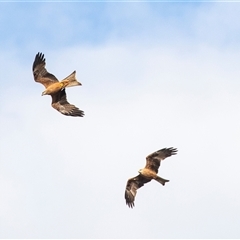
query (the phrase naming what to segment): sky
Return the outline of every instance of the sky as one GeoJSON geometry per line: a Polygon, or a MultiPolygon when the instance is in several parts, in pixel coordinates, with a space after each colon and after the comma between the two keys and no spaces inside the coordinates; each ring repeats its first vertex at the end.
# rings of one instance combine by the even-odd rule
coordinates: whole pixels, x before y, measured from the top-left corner
{"type": "Polygon", "coordinates": [[[239,189],[240,121],[240,2],[190,2],[123,1],[35,2],[6,2],[0,1],[0,20],[1,34],[0,41],[1,87],[0,102],[0,238],[77,238],[82,239],[97,238],[137,239],[202,238],[240,238],[240,193],[239,189]],[[51,96],[40,96],[45,87],[34,81],[32,71],[33,60],[39,51],[45,54],[47,70],[61,80],[75,70],[77,79],[83,86],[66,89],[68,101],[86,112],[83,118],[64,116],[51,107],[51,96]],[[158,175],[171,181],[163,186],[153,180],[137,191],[134,209],[129,209],[125,202],[124,193],[127,180],[137,175],[139,169],[145,166],[145,156],[164,147],[177,147],[178,154],[166,159],[161,165],[158,175]]]}

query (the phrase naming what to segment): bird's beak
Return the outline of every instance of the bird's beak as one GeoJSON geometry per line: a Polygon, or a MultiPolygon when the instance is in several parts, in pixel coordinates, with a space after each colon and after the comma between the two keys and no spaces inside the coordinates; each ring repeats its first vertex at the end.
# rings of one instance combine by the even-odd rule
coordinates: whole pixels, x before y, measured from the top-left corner
{"type": "Polygon", "coordinates": [[[41,96],[45,95],[46,94],[45,91],[41,93],[43,94],[41,96]]]}

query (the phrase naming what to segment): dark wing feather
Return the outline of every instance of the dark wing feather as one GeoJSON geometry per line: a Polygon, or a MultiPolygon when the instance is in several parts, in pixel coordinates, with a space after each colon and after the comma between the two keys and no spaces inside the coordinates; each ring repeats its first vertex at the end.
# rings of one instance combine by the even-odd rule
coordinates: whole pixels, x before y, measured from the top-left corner
{"type": "Polygon", "coordinates": [[[49,85],[50,85],[56,82],[58,82],[58,79],[52,74],[48,72],[47,71],[45,67],[46,63],[45,61],[44,54],[40,53],[38,53],[35,57],[35,58],[32,69],[33,71],[34,79],[35,81],[40,83],[44,85],[46,89],[49,85]]]}
{"type": "Polygon", "coordinates": [[[158,172],[159,167],[162,159],[163,161],[166,158],[176,154],[178,149],[170,147],[172,148],[164,148],[153,153],[147,156],[146,159],[147,162],[145,168],[151,169],[151,170],[156,172],[157,174],[158,172]]]}
{"type": "Polygon", "coordinates": [[[74,116],[82,117],[84,116],[84,112],[75,106],[69,103],[66,98],[66,93],[65,89],[64,89],[50,96],[52,96],[52,107],[59,111],[61,113],[68,116],[74,116]]]}
{"type": "Polygon", "coordinates": [[[129,207],[133,208],[134,206],[134,202],[137,191],[137,189],[141,188],[144,184],[152,180],[150,179],[148,179],[143,176],[139,174],[139,175],[135,177],[128,180],[127,183],[125,191],[125,195],[126,203],[129,207]]]}

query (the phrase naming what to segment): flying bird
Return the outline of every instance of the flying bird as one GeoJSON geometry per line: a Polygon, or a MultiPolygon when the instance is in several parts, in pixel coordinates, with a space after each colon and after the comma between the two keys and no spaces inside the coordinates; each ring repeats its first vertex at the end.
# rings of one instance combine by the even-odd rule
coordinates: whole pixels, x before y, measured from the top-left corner
{"type": "Polygon", "coordinates": [[[45,61],[44,54],[40,53],[37,53],[34,60],[32,68],[35,81],[40,83],[43,84],[46,89],[42,92],[42,96],[45,95],[51,95],[52,99],[52,103],[51,104],[53,108],[54,108],[61,113],[68,116],[80,117],[84,117],[84,112],[75,106],[71,104],[67,101],[65,88],[70,87],[83,85],[81,83],[77,81],[75,77],[76,71],[75,71],[61,81],[57,81],[59,80],[52,74],[47,71],[45,67],[46,63],[45,61]]]}
{"type": "Polygon", "coordinates": [[[167,180],[158,176],[158,170],[162,160],[166,158],[176,154],[178,149],[170,147],[172,148],[164,148],[155,152],[151,154],[146,157],[146,166],[142,169],[139,170],[139,175],[133,178],[130,178],[127,182],[125,193],[126,204],[130,207],[133,208],[134,206],[134,202],[137,191],[137,189],[141,188],[143,185],[149,182],[153,179],[155,180],[164,186],[166,182],[170,182],[167,180]]]}

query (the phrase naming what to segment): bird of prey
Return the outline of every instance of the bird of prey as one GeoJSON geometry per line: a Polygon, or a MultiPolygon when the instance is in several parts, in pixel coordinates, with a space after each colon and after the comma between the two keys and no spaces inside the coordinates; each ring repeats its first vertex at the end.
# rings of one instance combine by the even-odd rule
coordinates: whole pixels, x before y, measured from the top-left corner
{"type": "Polygon", "coordinates": [[[130,207],[133,208],[134,206],[134,202],[137,191],[137,189],[141,188],[143,185],[149,182],[153,179],[157,181],[164,186],[166,182],[170,182],[167,180],[158,176],[158,171],[161,161],[168,157],[169,157],[176,154],[178,149],[170,147],[172,148],[164,148],[155,152],[151,154],[146,157],[146,164],[145,168],[139,170],[139,175],[133,178],[130,178],[127,182],[125,193],[126,204],[130,207]]]}
{"type": "Polygon", "coordinates": [[[84,112],[75,106],[71,104],[67,101],[65,88],[74,86],[78,86],[82,85],[81,83],[77,81],[75,77],[76,71],[75,71],[67,77],[60,81],[52,74],[47,71],[45,67],[46,63],[45,61],[44,54],[40,53],[37,53],[34,60],[32,68],[35,81],[40,83],[43,84],[46,89],[42,92],[42,96],[45,95],[51,95],[52,99],[52,107],[54,108],[61,113],[68,116],[80,117],[84,117],[84,112]]]}

